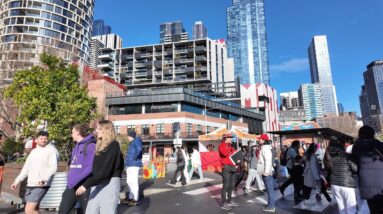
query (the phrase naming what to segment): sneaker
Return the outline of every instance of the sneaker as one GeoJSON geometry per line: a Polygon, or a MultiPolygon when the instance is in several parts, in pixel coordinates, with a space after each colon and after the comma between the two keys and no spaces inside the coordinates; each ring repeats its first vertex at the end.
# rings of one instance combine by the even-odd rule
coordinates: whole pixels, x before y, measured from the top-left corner
{"type": "Polygon", "coordinates": [[[139,201],[131,200],[129,202],[128,200],[128,205],[131,206],[135,206],[139,204],[139,201]]]}
{"type": "Polygon", "coordinates": [[[276,209],[274,208],[265,207],[262,209],[264,212],[268,212],[272,213],[276,212],[276,209]]]}
{"type": "Polygon", "coordinates": [[[237,207],[241,206],[237,203],[231,201],[232,202],[230,202],[227,204],[231,207],[237,207]]]}
{"type": "Polygon", "coordinates": [[[243,191],[246,193],[250,192],[249,191],[246,187],[243,187],[243,191]]]}
{"type": "Polygon", "coordinates": [[[228,205],[229,204],[225,202],[225,203],[222,204],[221,209],[226,210],[232,210],[233,208],[232,207],[228,205]]]}

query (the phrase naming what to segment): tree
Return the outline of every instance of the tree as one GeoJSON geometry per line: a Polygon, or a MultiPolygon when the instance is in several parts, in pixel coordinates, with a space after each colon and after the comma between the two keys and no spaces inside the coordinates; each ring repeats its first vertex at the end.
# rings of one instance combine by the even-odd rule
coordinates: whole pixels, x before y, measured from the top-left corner
{"type": "Polygon", "coordinates": [[[77,66],[67,64],[62,60],[55,56],[47,54],[42,54],[40,58],[42,66],[34,66],[30,69],[23,70],[16,73],[11,84],[5,89],[5,96],[12,99],[19,110],[19,114],[17,120],[23,127],[23,136],[27,137],[35,133],[38,125],[45,124],[50,134],[50,139],[54,140],[63,146],[70,140],[72,125],[76,123],[87,123],[96,117],[96,99],[88,96],[86,89],[80,83],[80,78],[77,66]]]}

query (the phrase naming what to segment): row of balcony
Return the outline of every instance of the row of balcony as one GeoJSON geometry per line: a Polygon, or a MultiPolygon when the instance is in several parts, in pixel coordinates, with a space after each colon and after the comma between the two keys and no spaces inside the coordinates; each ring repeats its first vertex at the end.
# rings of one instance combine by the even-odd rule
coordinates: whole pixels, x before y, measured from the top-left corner
{"type": "MultiPolygon", "coordinates": [[[[156,140],[167,139],[171,140],[176,138],[176,135],[172,133],[166,133],[168,134],[161,133],[157,133],[155,134],[144,134],[140,135],[143,140],[156,140]]],[[[200,131],[202,132],[182,132],[179,134],[179,138],[188,139],[198,139],[198,136],[204,134],[204,132],[200,131]]]]}

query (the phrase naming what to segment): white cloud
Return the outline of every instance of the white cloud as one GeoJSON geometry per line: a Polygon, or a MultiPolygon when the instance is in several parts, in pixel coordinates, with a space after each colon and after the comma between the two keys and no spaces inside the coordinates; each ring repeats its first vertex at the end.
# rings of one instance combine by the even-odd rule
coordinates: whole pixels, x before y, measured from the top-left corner
{"type": "Polygon", "coordinates": [[[270,69],[271,73],[277,74],[278,73],[293,73],[298,72],[309,71],[309,62],[307,58],[291,58],[293,59],[289,59],[278,64],[270,65],[270,69]]]}

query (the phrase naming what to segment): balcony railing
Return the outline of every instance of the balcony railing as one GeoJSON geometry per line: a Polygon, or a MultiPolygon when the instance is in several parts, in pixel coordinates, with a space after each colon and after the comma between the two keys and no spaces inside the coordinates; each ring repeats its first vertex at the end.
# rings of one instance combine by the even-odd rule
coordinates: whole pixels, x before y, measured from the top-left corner
{"type": "MultiPolygon", "coordinates": [[[[140,135],[143,140],[171,140],[176,138],[176,135],[173,133],[156,133],[158,134],[140,135]]],[[[182,132],[179,134],[179,138],[188,139],[198,139],[198,136],[204,134],[204,132],[182,132]]]]}

